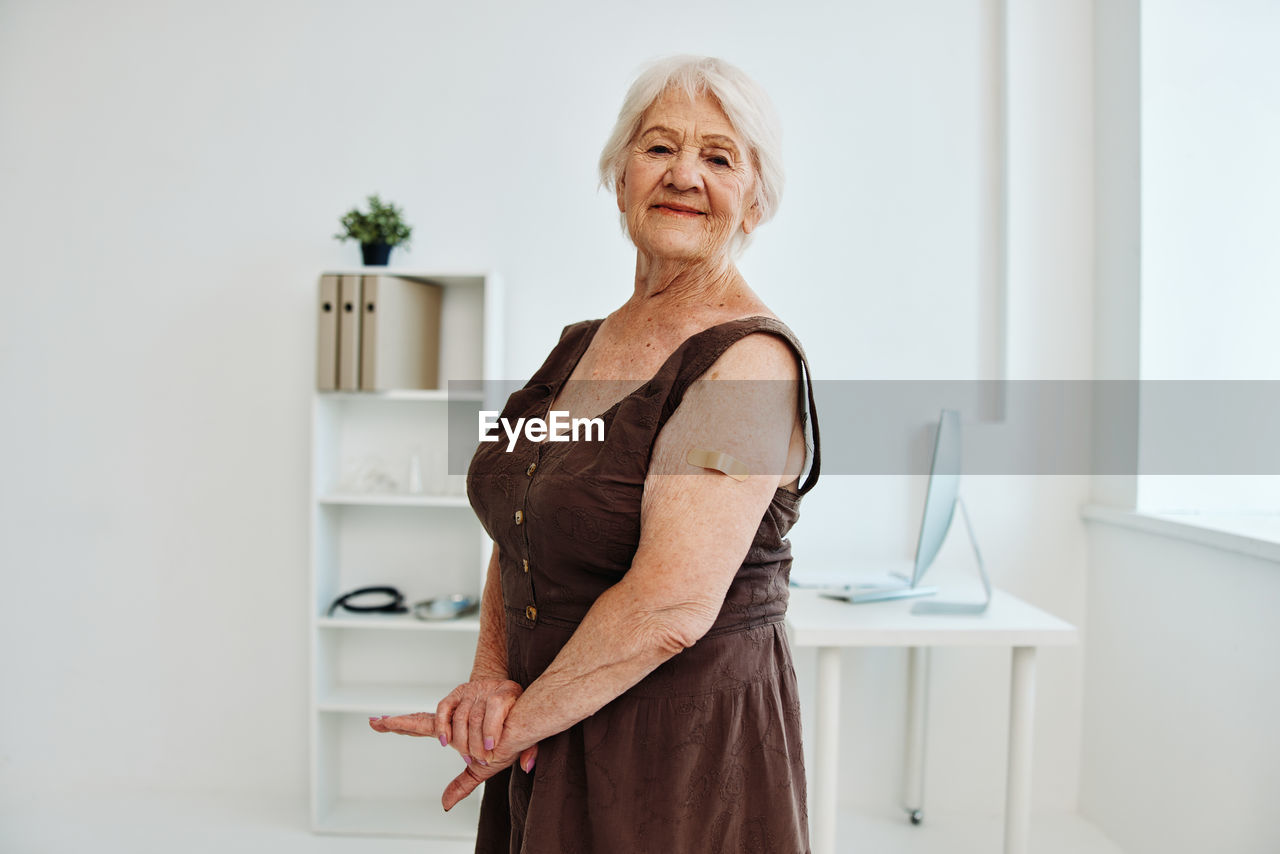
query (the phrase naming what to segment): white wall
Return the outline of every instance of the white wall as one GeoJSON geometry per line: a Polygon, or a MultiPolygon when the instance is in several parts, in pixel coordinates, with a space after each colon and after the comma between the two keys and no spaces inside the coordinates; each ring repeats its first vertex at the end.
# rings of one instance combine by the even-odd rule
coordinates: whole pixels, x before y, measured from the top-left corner
{"type": "MultiPolygon", "coordinates": [[[[800,335],[820,378],[977,378],[994,376],[1004,351],[1014,378],[1083,378],[1091,372],[1091,21],[1086,3],[1013,1],[1009,14],[1010,287],[1003,309],[989,279],[991,88],[991,0],[602,7],[599,3],[134,3],[14,2],[0,8],[0,247],[6,272],[0,379],[7,392],[0,543],[10,608],[0,627],[0,714],[0,788],[63,789],[105,785],[298,792],[305,790],[307,432],[312,365],[312,293],[319,270],[355,263],[357,249],[331,240],[339,214],[374,190],[403,205],[417,232],[403,266],[500,269],[508,288],[507,371],[523,378],[541,361],[563,323],[605,314],[627,297],[632,261],[610,198],[595,191],[594,163],[628,81],[645,58],[683,50],[723,55],[757,77],[779,103],[790,179],[778,219],[762,229],[742,265],[747,278],[800,335]],[[1008,340],[992,339],[1005,310],[1008,340]]],[[[1085,535],[1075,511],[1089,487],[1075,478],[973,478],[967,498],[996,582],[1074,622],[1083,619],[1085,535]]],[[[1002,802],[1007,657],[954,651],[936,655],[929,808],[998,811],[1002,802]]],[[[922,498],[921,478],[828,477],[810,498],[794,537],[798,560],[840,562],[848,556],[909,554],[922,498]]],[[[848,656],[850,728],[841,761],[845,800],[888,810],[895,800],[903,686],[898,652],[848,656]]],[[[1081,652],[1042,655],[1036,766],[1038,805],[1065,809],[1075,803],[1081,652]]],[[[940,558],[938,580],[966,577],[969,566],[953,540],[940,558]]],[[[825,441],[839,442],[840,424],[823,423],[825,441]]]]}
{"type": "Polygon", "coordinates": [[[1274,621],[1280,605],[1280,567],[1271,561],[1098,523],[1090,526],[1090,558],[1080,811],[1129,854],[1198,854],[1209,850],[1259,854],[1280,850],[1280,832],[1272,809],[1280,789],[1280,742],[1272,736],[1280,713],[1280,688],[1273,676],[1280,649],[1274,621]]]}

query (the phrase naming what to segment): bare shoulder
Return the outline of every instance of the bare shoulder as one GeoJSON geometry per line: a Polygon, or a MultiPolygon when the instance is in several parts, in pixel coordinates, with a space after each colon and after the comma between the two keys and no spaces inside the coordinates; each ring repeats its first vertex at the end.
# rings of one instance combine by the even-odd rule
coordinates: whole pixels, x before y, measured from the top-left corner
{"type": "Polygon", "coordinates": [[[759,331],[747,335],[731,345],[710,367],[705,376],[709,379],[749,379],[794,380],[799,378],[798,358],[791,344],[778,335],[765,331],[759,331]]]}

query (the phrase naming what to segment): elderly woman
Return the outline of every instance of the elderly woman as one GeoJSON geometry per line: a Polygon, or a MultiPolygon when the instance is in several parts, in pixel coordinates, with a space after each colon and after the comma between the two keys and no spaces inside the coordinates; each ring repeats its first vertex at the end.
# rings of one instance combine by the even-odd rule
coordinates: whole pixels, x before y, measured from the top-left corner
{"type": "Polygon", "coordinates": [[[797,518],[800,498],[818,479],[818,445],[806,364],[798,341],[747,285],[733,261],[777,206],[782,183],[777,122],[765,94],[737,68],[713,58],[675,57],[649,66],[631,87],[600,161],[602,184],[615,191],[625,231],[637,249],[631,297],[607,318],[568,325],[538,373],[508,400],[501,418],[546,417],[552,410],[602,419],[605,433],[567,442],[481,443],[467,475],[470,501],[495,543],[483,597],[480,637],[472,676],[429,713],[372,719],[375,731],[432,736],[462,752],[466,767],[443,794],[447,810],[486,780],[477,845],[478,852],[806,852],[808,841],[797,688],[784,627],[791,556],[787,533],[797,518]]]}

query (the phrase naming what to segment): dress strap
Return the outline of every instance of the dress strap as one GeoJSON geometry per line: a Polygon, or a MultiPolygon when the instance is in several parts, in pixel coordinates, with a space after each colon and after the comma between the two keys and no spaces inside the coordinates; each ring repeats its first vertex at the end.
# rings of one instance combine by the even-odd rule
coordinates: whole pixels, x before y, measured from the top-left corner
{"type": "Polygon", "coordinates": [[[679,348],[676,363],[677,371],[660,418],[659,429],[675,411],[689,387],[703,375],[717,359],[735,343],[750,334],[761,332],[771,333],[787,341],[799,358],[805,386],[801,409],[801,419],[806,445],[806,470],[802,472],[799,494],[803,495],[815,486],[820,472],[820,438],[810,369],[803,348],[793,332],[780,321],[766,316],[753,316],[726,322],[709,328],[687,339],[679,348]]]}

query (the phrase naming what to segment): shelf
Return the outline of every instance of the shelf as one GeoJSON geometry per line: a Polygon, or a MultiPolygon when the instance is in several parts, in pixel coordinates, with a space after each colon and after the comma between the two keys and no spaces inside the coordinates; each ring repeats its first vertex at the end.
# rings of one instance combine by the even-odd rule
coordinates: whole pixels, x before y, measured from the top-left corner
{"type": "Polygon", "coordinates": [[[466,496],[393,493],[328,493],[317,497],[318,504],[327,505],[392,506],[417,507],[462,508],[470,510],[471,506],[466,496]]]}
{"type": "Polygon", "coordinates": [[[316,709],[324,713],[344,713],[368,715],[405,714],[420,712],[433,712],[442,698],[455,688],[457,684],[431,683],[409,684],[398,682],[343,682],[317,696],[316,709]]]}
{"type": "Polygon", "coordinates": [[[324,399],[351,400],[376,400],[430,402],[482,402],[484,398],[483,391],[450,391],[446,389],[396,389],[377,391],[320,391],[316,393],[324,399]]]}
{"type": "Polygon", "coordinates": [[[409,614],[388,614],[370,613],[368,614],[349,614],[341,616],[321,616],[316,619],[316,626],[320,628],[333,629],[368,629],[377,630],[479,633],[479,619],[475,616],[471,616],[447,620],[420,620],[409,614]]]}
{"type": "Polygon", "coordinates": [[[477,792],[446,814],[438,800],[385,799],[371,800],[344,798],[337,801],[332,808],[317,817],[314,827],[315,832],[340,834],[401,836],[423,836],[441,838],[475,839],[479,808],[467,802],[479,797],[477,792]]]}
{"type": "Polygon", "coordinates": [[[310,641],[310,807],[312,830],[329,835],[428,837],[439,841],[428,849],[474,844],[480,797],[470,798],[446,815],[440,806],[440,792],[465,767],[454,750],[375,733],[368,726],[366,716],[429,712],[470,673],[479,626],[478,614],[442,621],[418,620],[411,614],[327,612],[337,593],[379,583],[406,591],[406,604],[461,591],[473,596],[483,589],[492,545],[465,495],[463,474],[450,472],[449,437],[451,429],[474,429],[476,411],[494,407],[501,385],[503,322],[500,278],[490,272],[470,270],[428,271],[390,267],[358,267],[326,271],[323,275],[401,277],[441,285],[438,387],[314,391],[311,400],[309,590],[306,619],[310,641]],[[415,458],[425,492],[409,492],[415,458]]]}
{"type": "Polygon", "coordinates": [[[447,286],[470,287],[484,287],[492,282],[494,275],[491,271],[456,270],[443,272],[437,271],[425,271],[384,266],[326,269],[321,275],[385,275],[433,282],[447,286]]]}

